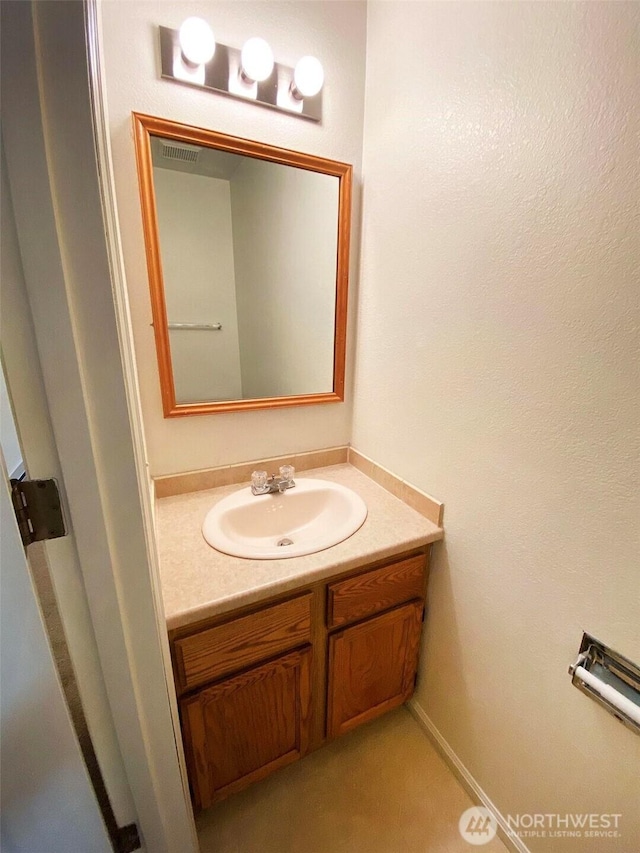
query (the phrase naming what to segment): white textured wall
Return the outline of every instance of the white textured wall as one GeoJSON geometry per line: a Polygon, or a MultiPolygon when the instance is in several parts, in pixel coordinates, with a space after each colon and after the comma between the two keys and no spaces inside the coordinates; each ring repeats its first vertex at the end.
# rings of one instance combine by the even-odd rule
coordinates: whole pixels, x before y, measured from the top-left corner
{"type": "Polygon", "coordinates": [[[245,398],[330,392],[333,387],[337,239],[338,177],[246,158],[234,174],[231,183],[231,195],[243,390],[245,398]]]}
{"type": "MultiPolygon", "coordinates": [[[[357,246],[359,227],[358,187],[360,175],[364,97],[366,8],[363,2],[218,2],[163,0],[148,1],[104,0],[101,4],[109,117],[119,215],[134,332],[151,474],[160,474],[201,468],[283,453],[342,444],[350,440],[351,402],[277,410],[163,419],[153,335],[130,116],[132,109],[354,164],[355,190],[352,245],[357,246]],[[319,124],[159,79],[158,25],[177,27],[189,14],[207,18],[221,42],[240,47],[247,38],[258,33],[270,42],[277,61],[292,65],[305,53],[317,54],[325,68],[323,121],[319,124]]],[[[352,254],[352,297],[357,273],[355,250],[352,254]]]]}
{"type": "Polygon", "coordinates": [[[638,795],[640,740],[570,684],[568,672],[584,629],[640,662],[639,473],[640,429],[639,315],[640,3],[369,3],[364,172],[363,240],[353,444],[378,462],[445,501],[446,545],[436,547],[418,699],[437,727],[503,812],[622,812],[620,840],[530,839],[532,851],[596,853],[640,850],[638,795]]]}
{"type": "Polygon", "coordinates": [[[230,187],[229,181],[161,168],[154,168],[154,182],[166,304],[169,323],[221,323],[222,330],[170,330],[171,357],[177,402],[238,399],[242,396],[234,263],[230,187]]]}

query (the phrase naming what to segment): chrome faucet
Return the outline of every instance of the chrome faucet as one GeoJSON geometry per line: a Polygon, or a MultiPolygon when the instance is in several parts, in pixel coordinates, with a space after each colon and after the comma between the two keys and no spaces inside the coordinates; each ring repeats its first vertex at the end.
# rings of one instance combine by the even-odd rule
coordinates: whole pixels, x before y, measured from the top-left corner
{"type": "Polygon", "coordinates": [[[293,466],[287,465],[279,467],[279,476],[275,474],[268,476],[266,471],[254,471],[251,478],[251,491],[253,495],[260,495],[276,493],[281,493],[295,486],[294,476],[295,470],[293,466]]]}

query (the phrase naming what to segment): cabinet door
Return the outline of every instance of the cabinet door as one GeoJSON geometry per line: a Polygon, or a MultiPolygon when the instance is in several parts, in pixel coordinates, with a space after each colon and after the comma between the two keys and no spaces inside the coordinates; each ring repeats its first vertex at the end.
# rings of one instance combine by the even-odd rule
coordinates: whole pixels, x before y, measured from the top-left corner
{"type": "Polygon", "coordinates": [[[417,668],[423,609],[422,602],[414,601],[332,635],[329,642],[329,684],[327,718],[327,737],[335,737],[405,702],[413,692],[417,668]]]}
{"type": "Polygon", "coordinates": [[[181,702],[184,736],[195,803],[197,807],[205,808],[303,756],[308,749],[311,700],[310,666],[312,649],[307,646],[218,683],[181,702]]]}

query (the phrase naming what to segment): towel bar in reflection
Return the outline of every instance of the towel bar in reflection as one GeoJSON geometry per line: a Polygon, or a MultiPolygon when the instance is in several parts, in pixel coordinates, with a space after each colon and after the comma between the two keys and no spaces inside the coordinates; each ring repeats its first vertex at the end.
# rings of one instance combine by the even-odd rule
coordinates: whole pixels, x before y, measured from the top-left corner
{"type": "Polygon", "coordinates": [[[201,323],[178,323],[170,322],[168,325],[169,330],[213,330],[217,331],[222,330],[222,323],[216,323],[209,324],[201,323]]]}

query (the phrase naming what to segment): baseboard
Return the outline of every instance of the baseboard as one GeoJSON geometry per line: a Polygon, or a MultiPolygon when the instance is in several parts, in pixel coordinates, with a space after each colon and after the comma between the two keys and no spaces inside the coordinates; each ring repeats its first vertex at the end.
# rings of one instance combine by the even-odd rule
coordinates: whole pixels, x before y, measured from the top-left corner
{"type": "Polygon", "coordinates": [[[508,849],[516,853],[530,853],[529,849],[519,837],[510,834],[507,820],[472,775],[445,739],[421,706],[415,699],[411,699],[407,704],[408,709],[474,802],[487,808],[495,818],[497,822],[499,836],[508,849]]]}

